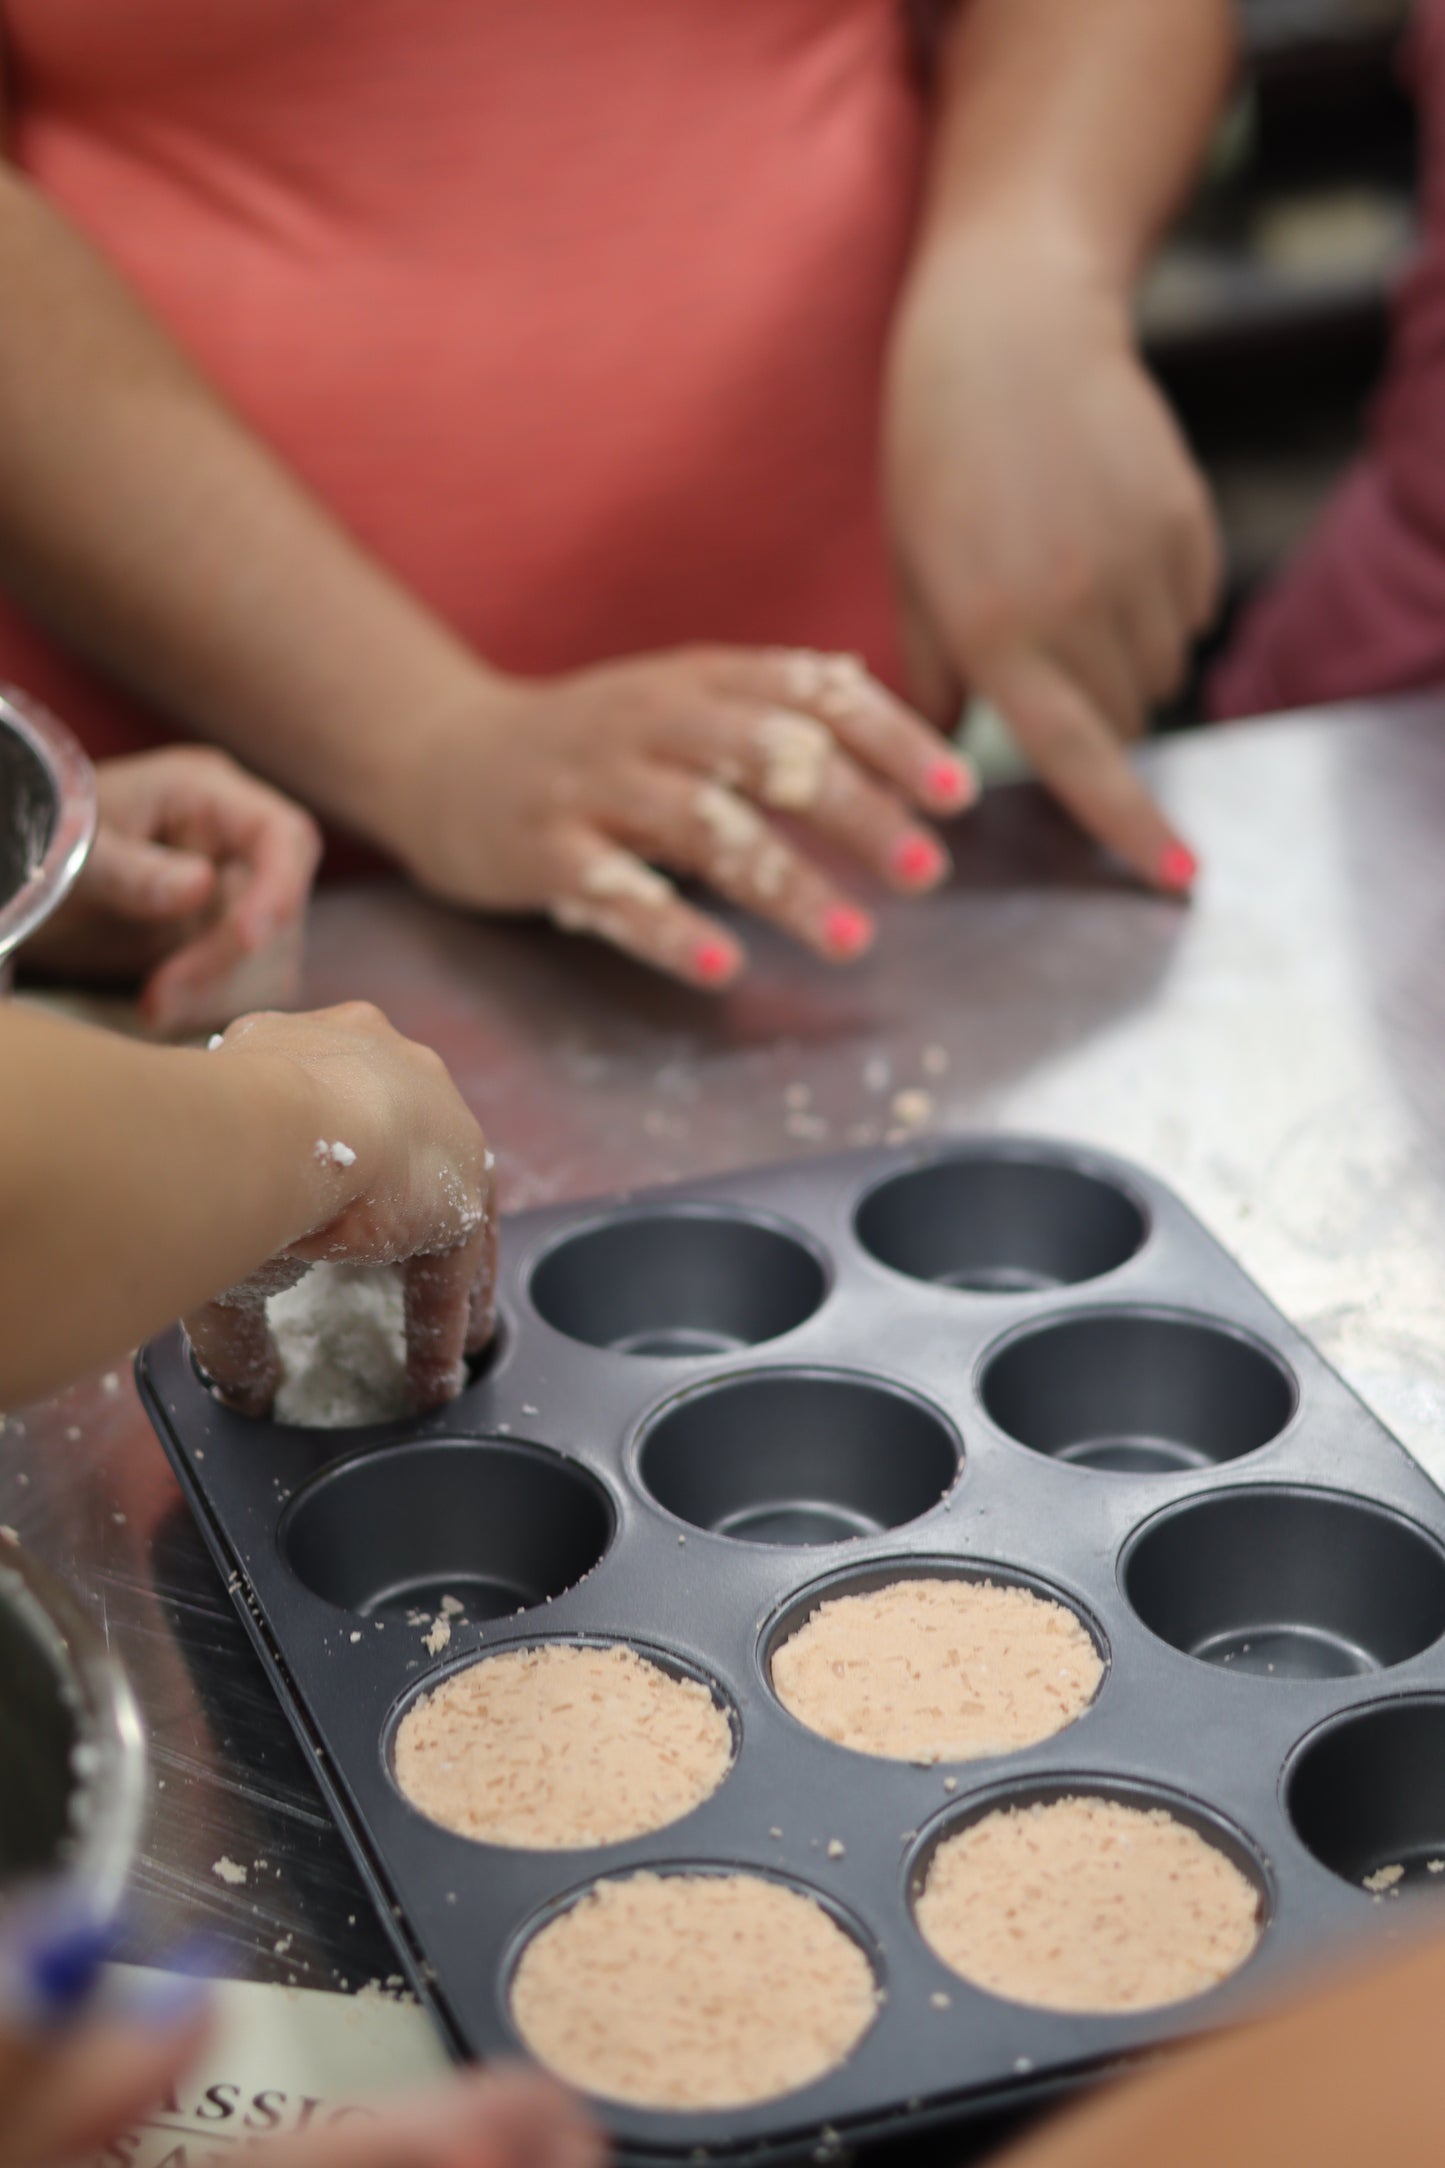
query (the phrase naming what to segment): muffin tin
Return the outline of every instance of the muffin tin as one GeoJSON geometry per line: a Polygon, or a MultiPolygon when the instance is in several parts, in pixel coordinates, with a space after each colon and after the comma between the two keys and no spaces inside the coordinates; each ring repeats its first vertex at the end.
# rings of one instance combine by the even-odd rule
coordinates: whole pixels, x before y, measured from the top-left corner
{"type": "Polygon", "coordinates": [[[865,1948],[883,1993],[877,2021],[847,2063],[803,2091],[743,2110],[689,2115],[599,2104],[625,2159],[829,2149],[998,2111],[1222,2019],[1338,1937],[1398,1927],[1413,1896],[1445,1884],[1445,1498],[1166,1187],[1130,1164],[1043,1139],[957,1137],[776,1167],[507,1222],[496,1348],[456,1403],[426,1419],[344,1434],[253,1422],[216,1403],[174,1331],[142,1352],[140,1385],[162,1441],[418,1993],[461,2054],[516,2053],[508,1977],[530,1933],[599,1878],[643,1869],[755,1870],[815,1895],[865,1948]],[[1082,1791],[1166,1807],[1219,1843],[1256,1885],[1264,1924],[1257,1953],[1229,1983],[1192,2002],[1120,2017],[1059,2014],[996,2000],[948,1972],[917,1933],[910,1904],[941,1838],[993,1807],[1082,1791]],[[659,1833],[593,1852],[529,1852],[480,1845],[432,1825],[402,1798],[389,1768],[390,1740],[410,1698],[476,1655],[554,1637],[626,1641],[710,1684],[736,1727],[733,1770],[705,1804],[659,1833]],[[815,1736],[783,1711],[769,1689],[770,1652],[818,1597],[923,1572],[1021,1582],[1070,1606],[1098,1641],[1106,1672],[1094,1704],[1063,1733],[1006,1757],[926,1767],[867,1758],[815,1736]],[[435,1655],[423,1639],[446,1595],[467,1607],[435,1655]],[[1399,1896],[1372,1898],[1362,1880],[1387,1863],[1405,1868],[1399,1896]]]}

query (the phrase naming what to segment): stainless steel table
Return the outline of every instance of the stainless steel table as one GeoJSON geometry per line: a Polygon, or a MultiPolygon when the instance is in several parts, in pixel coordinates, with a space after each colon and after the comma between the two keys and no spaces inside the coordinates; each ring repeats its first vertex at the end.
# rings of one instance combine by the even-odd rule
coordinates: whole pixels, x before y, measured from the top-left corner
{"type": "MultiPolygon", "coordinates": [[[[324,894],[317,909],[308,994],[317,1002],[366,995],[443,1053],[498,1145],[509,1207],[875,1139],[892,1125],[897,1091],[928,1092],[933,1127],[1023,1127],[1082,1137],[1138,1157],[1172,1182],[1439,1477],[1445,1467],[1445,698],[1170,739],[1147,755],[1156,786],[1205,861],[1193,906],[1152,899],[1111,875],[1038,794],[1001,790],[958,833],[959,876],[942,899],[886,909],[876,958],[840,976],[761,936],[749,986],[721,1005],[674,990],[601,951],[540,929],[469,923],[385,883],[324,894]]],[[[156,1791],[133,1931],[134,1955],[152,1957],[193,1928],[217,1934],[221,1964],[243,1977],[351,1987],[392,1970],[388,1949],[189,1519],[123,1367],[8,1421],[0,1439],[0,1519],[75,1583],[135,1679],[151,1731],[156,1791]],[[222,1857],[247,1865],[246,1885],[231,1887],[212,1870],[222,1857]]]]}

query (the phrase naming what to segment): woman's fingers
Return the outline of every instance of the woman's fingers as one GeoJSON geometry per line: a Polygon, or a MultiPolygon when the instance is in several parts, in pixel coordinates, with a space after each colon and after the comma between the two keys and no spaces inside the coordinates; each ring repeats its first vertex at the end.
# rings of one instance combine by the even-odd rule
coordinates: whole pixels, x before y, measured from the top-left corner
{"type": "Polygon", "coordinates": [[[873,678],[855,656],[783,649],[721,651],[710,673],[719,693],[816,717],[855,759],[891,783],[918,809],[945,817],[962,812],[977,796],[977,781],[967,762],[929,724],[873,678]]]}
{"type": "Polygon", "coordinates": [[[831,962],[853,961],[871,946],[875,931],[872,918],[790,843],[748,800],[710,778],[698,779],[664,767],[639,768],[629,782],[622,819],[629,839],[650,856],[702,879],[731,901],[780,927],[831,962]]]}
{"type": "Polygon", "coordinates": [[[680,722],[676,749],[718,784],[736,787],[765,807],[787,814],[853,854],[889,885],[907,894],[935,888],[949,872],[950,859],[938,836],[914,819],[898,792],[871,779],[862,766],[840,746],[831,728],[811,715],[776,707],[758,709],[736,701],[722,701],[680,722]]]}
{"type": "Polygon", "coordinates": [[[733,982],[744,967],[745,953],[739,941],[719,923],[686,903],[668,880],[640,857],[594,832],[578,830],[558,845],[550,916],[563,931],[592,934],[650,966],[701,990],[718,991],[733,982]]]}
{"type": "Polygon", "coordinates": [[[1122,624],[1108,616],[1095,614],[1075,621],[1052,638],[1047,652],[1085,697],[1112,734],[1120,742],[1130,743],[1140,738],[1146,729],[1149,694],[1141,680],[1140,666],[1122,624]]]}
{"type": "Polygon", "coordinates": [[[1003,714],[1041,779],[1089,834],[1113,851],[1149,885],[1178,894],[1190,888],[1197,867],[1192,853],[1153,801],[1109,727],[1082,689],[1050,659],[1031,649],[1017,649],[980,672],[977,689],[1003,714]]]}

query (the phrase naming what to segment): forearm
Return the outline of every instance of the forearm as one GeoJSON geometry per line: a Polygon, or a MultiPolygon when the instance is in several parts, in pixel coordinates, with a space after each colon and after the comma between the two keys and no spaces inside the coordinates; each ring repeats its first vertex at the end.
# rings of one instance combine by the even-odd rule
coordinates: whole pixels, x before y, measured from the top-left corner
{"type": "Polygon", "coordinates": [[[988,229],[1041,231],[1063,246],[1083,251],[1110,282],[1126,289],[1194,172],[1228,81],[1233,55],[1230,0],[960,0],[941,59],[935,139],[923,233],[924,250],[988,229]]]}
{"type": "Polygon", "coordinates": [[[228,1049],[224,1056],[157,1048],[55,1019],[19,1004],[0,1008],[0,1409],[52,1390],[240,1279],[329,1217],[341,1177],[315,1154],[320,1116],[312,1083],[296,1065],[228,1049]]]}
{"type": "Polygon", "coordinates": [[[445,714],[475,692],[476,659],[351,540],[234,417],[111,270],[18,174],[0,170],[0,568],[10,590],[76,648],[187,727],[214,738],[315,806],[386,844],[426,717],[445,714]]]}

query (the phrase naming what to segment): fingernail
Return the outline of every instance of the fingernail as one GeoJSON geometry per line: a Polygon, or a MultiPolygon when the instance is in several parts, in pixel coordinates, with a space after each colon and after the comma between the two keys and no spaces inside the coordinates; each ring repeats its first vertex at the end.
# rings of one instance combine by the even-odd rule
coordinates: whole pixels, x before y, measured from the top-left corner
{"type": "Polygon", "coordinates": [[[948,861],[941,847],[931,838],[922,834],[913,834],[902,838],[892,854],[893,866],[900,877],[912,887],[931,887],[941,879],[947,870],[948,861]]]}
{"type": "Polygon", "coordinates": [[[957,809],[972,801],[976,794],[976,784],[972,772],[961,760],[944,758],[937,761],[930,767],[926,779],[928,791],[943,807],[957,809]]]}
{"type": "Polygon", "coordinates": [[[872,941],[874,932],[873,922],[867,913],[853,906],[839,904],[831,907],[825,915],[823,926],[826,943],[835,956],[844,959],[854,958],[868,948],[872,941]]]}
{"type": "Polygon", "coordinates": [[[1184,844],[1176,841],[1166,846],[1158,862],[1157,875],[1160,886],[1175,892],[1187,892],[1193,885],[1199,870],[1197,858],[1184,844]]]}
{"type": "Polygon", "coordinates": [[[716,985],[731,977],[736,967],[735,953],[725,943],[716,940],[702,941],[693,951],[693,967],[697,978],[705,984],[716,985]]]}

